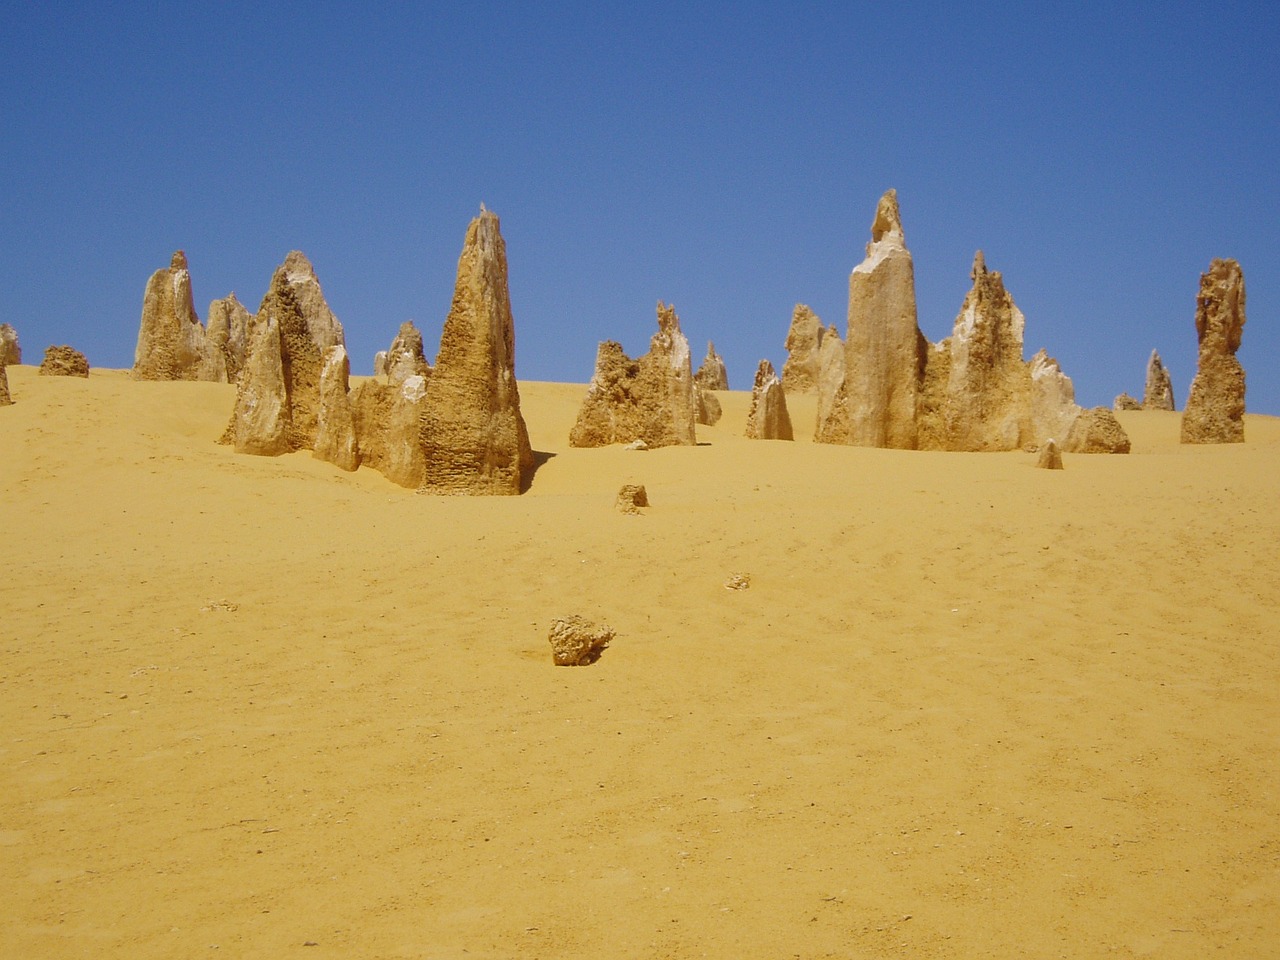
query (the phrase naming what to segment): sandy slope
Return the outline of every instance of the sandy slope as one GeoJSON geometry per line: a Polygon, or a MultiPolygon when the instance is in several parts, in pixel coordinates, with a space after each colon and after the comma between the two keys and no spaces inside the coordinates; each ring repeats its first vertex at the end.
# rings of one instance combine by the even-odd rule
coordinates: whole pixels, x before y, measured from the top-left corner
{"type": "Polygon", "coordinates": [[[16,406],[0,410],[0,485],[5,561],[0,604],[0,957],[601,958],[1276,956],[1280,922],[1280,555],[1280,420],[1252,416],[1244,446],[1181,448],[1176,414],[1122,414],[1136,446],[1131,457],[1068,457],[1064,473],[1034,470],[1034,456],[909,453],[811,445],[813,405],[792,399],[801,443],[743,441],[747,396],[724,394],[725,420],[696,448],[639,452],[567,448],[581,385],[521,384],[534,448],[550,455],[523,498],[475,499],[418,497],[365,470],[351,476],[303,455],[261,460],[214,445],[232,407],[233,387],[130,382],[124,373],[95,370],[90,381],[39,378],[24,366],[8,371],[16,406]],[[545,636],[550,618],[575,611],[613,624],[618,640],[592,668],[553,668],[545,636]],[[653,506],[639,518],[615,513],[612,496],[628,479],[646,483],[653,506]],[[722,587],[732,573],[751,575],[746,592],[722,587]]]}

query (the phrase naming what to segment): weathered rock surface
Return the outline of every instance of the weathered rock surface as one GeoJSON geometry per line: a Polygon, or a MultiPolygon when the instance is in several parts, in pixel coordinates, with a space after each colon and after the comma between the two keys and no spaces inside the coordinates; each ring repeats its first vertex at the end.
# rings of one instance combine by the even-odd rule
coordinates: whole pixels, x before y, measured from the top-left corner
{"type": "Polygon", "coordinates": [[[1170,374],[1163,364],[1157,351],[1153,349],[1147,366],[1144,393],[1142,404],[1143,409],[1173,411],[1175,407],[1173,391],[1170,374]]]}
{"type": "Polygon", "coordinates": [[[0,366],[21,364],[22,353],[16,329],[8,323],[0,323],[0,366]]]}
{"type": "Polygon", "coordinates": [[[385,355],[383,371],[392,384],[400,383],[412,376],[420,376],[427,380],[431,374],[431,369],[425,357],[422,335],[411,320],[403,323],[385,355]]]}
{"type": "Polygon", "coordinates": [[[314,457],[334,464],[344,470],[355,471],[360,463],[355,427],[354,415],[349,396],[349,359],[344,346],[337,345],[327,348],[323,356],[319,387],[319,400],[316,437],[313,453],[314,457]]]}
{"type": "Polygon", "coordinates": [[[1065,451],[1073,453],[1119,453],[1124,454],[1130,452],[1130,440],[1111,410],[1100,406],[1083,411],[1076,419],[1065,442],[1065,451]]]}
{"type": "Polygon", "coordinates": [[[1075,422],[1082,413],[1082,408],[1077,405],[1074,398],[1074,387],[1070,378],[1063,373],[1057,361],[1041,349],[1030,361],[1031,391],[1031,415],[1032,419],[1030,443],[1038,447],[1043,445],[1048,439],[1068,437],[1075,422]]]}
{"type": "Polygon", "coordinates": [[[345,335],[341,324],[328,305],[313,266],[307,257],[300,251],[290,251],[279,269],[284,271],[285,278],[292,289],[301,314],[305,321],[310,336],[320,354],[330,346],[339,345],[345,346],[345,335]]]}
{"type": "Polygon", "coordinates": [[[0,406],[7,406],[13,403],[11,396],[6,372],[7,364],[0,362],[0,406]]]}
{"type": "Polygon", "coordinates": [[[422,489],[427,492],[482,494],[519,494],[533,466],[533,455],[521,410],[515,371],[514,324],[510,307],[506,253],[497,215],[484,210],[470,223],[459,261],[453,303],[444,325],[439,353],[425,398],[422,428],[427,467],[422,489]]]}
{"type": "Polygon", "coordinates": [[[696,424],[713,426],[721,419],[723,411],[719,400],[713,391],[701,388],[695,379],[693,391],[696,414],[696,424]]]}
{"type": "Polygon", "coordinates": [[[867,247],[867,258],[851,272],[843,397],[849,422],[848,444],[913,450],[917,446],[916,399],[924,340],[917,325],[913,261],[905,244],[895,190],[890,190],[880,200],[872,227],[872,241],[867,247]]]}
{"type": "Polygon", "coordinates": [[[271,456],[293,451],[314,448],[317,430],[322,357],[311,335],[283,266],[276,271],[254,321],[245,365],[238,380],[237,401],[222,442],[234,443],[236,452],[271,456]]]}
{"type": "Polygon", "coordinates": [[[374,356],[373,368],[375,376],[386,376],[387,372],[388,358],[388,351],[377,351],[374,356]]]}
{"type": "Polygon", "coordinates": [[[788,353],[781,378],[782,385],[788,393],[796,394],[816,391],[819,386],[821,371],[821,346],[826,332],[818,316],[805,304],[796,304],[784,345],[788,353]]]}
{"type": "Polygon", "coordinates": [[[422,416],[425,404],[426,382],[423,377],[413,376],[398,384],[392,385],[374,380],[363,381],[351,394],[351,398],[361,465],[377,470],[393,483],[412,489],[420,487],[426,476],[426,455],[422,434],[422,416]]]}
{"type": "Polygon", "coordinates": [[[694,377],[695,383],[705,391],[722,390],[729,390],[726,366],[724,360],[716,353],[713,341],[708,341],[707,354],[694,377]]]}
{"type": "Polygon", "coordinates": [[[1244,278],[1239,263],[1230,259],[1215,259],[1201,279],[1195,320],[1199,346],[1197,371],[1190,388],[1181,424],[1181,442],[1186,443],[1223,443],[1244,441],[1245,373],[1236,356],[1246,319],[1244,278]]]}
{"type": "Polygon", "coordinates": [[[817,388],[817,417],[815,429],[815,441],[829,443],[844,443],[848,437],[849,425],[843,390],[845,371],[845,347],[835,326],[831,325],[825,330],[819,350],[819,374],[817,388]]]}
{"type": "Polygon", "coordinates": [[[219,381],[236,383],[247,359],[250,332],[254,317],[232,292],[228,297],[211,301],[207,313],[206,338],[212,357],[212,366],[216,375],[219,370],[225,371],[225,376],[214,377],[219,381]]]}
{"type": "Polygon", "coordinates": [[[1064,469],[1062,457],[1055,440],[1049,438],[1040,447],[1036,466],[1043,469],[1060,470],[1064,469]]]}
{"type": "Polygon", "coordinates": [[[146,287],[132,373],[135,379],[166,381],[185,380],[226,381],[225,365],[219,364],[221,354],[211,350],[193,304],[190,275],[185,254],[179,250],[172,255],[170,267],[154,272],[146,287]]]}
{"type": "Polygon", "coordinates": [[[595,369],[576,422],[570,433],[570,446],[589,447],[643,440],[647,447],[696,444],[696,414],[689,347],[673,308],[659,302],[657,310],[659,330],[651,339],[649,352],[636,361],[627,357],[620,344],[608,340],[599,345],[595,369]]]}
{"type": "Polygon", "coordinates": [[[90,369],[87,359],[83,354],[69,346],[48,346],[39,370],[39,375],[46,376],[63,376],[88,378],[90,369]]]}
{"type": "Polygon", "coordinates": [[[628,514],[638,514],[640,508],[649,507],[649,502],[646,489],[643,485],[633,484],[626,484],[620,490],[615,502],[615,507],[621,512],[628,514]]]}
{"type": "Polygon", "coordinates": [[[787,408],[784,389],[771,363],[767,359],[760,361],[754,380],[751,404],[746,429],[746,437],[750,439],[783,440],[794,440],[793,429],[787,408]]]}
{"type": "Polygon", "coordinates": [[[1004,286],[1001,273],[987,270],[983,254],[978,250],[971,273],[972,284],[955,322],[952,336],[935,347],[925,348],[925,376],[917,398],[918,444],[921,448],[960,451],[1005,451],[1019,449],[1031,439],[1031,374],[1022,356],[1025,319],[1004,286]]]}
{"type": "Polygon", "coordinates": [[[1132,411],[1143,410],[1143,404],[1126,392],[1117,396],[1113,402],[1112,409],[1117,412],[1132,411]]]}
{"type": "Polygon", "coordinates": [[[596,624],[580,616],[573,615],[554,619],[551,624],[548,639],[552,647],[554,663],[558,666],[574,666],[594,663],[615,636],[615,631],[606,624],[596,624]]]}

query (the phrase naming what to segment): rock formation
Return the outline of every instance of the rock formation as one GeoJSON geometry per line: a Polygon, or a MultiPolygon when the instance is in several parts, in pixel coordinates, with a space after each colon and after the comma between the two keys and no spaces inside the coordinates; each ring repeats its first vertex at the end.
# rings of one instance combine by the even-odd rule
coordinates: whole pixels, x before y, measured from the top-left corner
{"type": "Polygon", "coordinates": [[[595,624],[579,615],[553,619],[551,624],[548,639],[552,647],[554,663],[558,666],[574,666],[594,663],[615,636],[613,629],[604,624],[595,624]]]}
{"type": "Polygon", "coordinates": [[[10,392],[6,373],[7,364],[0,362],[0,407],[11,405],[13,403],[10,392]]]}
{"type": "Polygon", "coordinates": [[[714,426],[721,418],[723,413],[721,404],[713,391],[704,389],[695,381],[693,387],[696,424],[714,426]]]}
{"type": "Polygon", "coordinates": [[[1072,453],[1130,453],[1130,440],[1110,409],[1099,406],[1082,412],[1075,420],[1066,439],[1064,449],[1072,453]]]}
{"type": "Polygon", "coordinates": [[[385,377],[387,373],[388,355],[388,351],[377,351],[374,356],[373,367],[375,376],[385,377]]]}
{"type": "Polygon", "coordinates": [[[422,485],[426,475],[426,455],[422,434],[422,417],[425,405],[426,379],[420,376],[412,376],[398,384],[392,385],[374,380],[365,380],[350,394],[361,465],[377,470],[392,482],[404,487],[415,489],[422,485]]]}
{"type": "Polygon", "coordinates": [[[16,329],[8,323],[0,323],[0,366],[7,365],[21,365],[21,349],[16,329]]]}
{"type": "Polygon", "coordinates": [[[497,215],[482,208],[481,215],[470,222],[459,261],[453,303],[444,325],[439,353],[426,395],[422,422],[426,467],[423,489],[431,493],[519,494],[534,460],[521,410],[515,371],[514,325],[509,298],[506,253],[497,215]]]}
{"type": "Polygon", "coordinates": [[[190,275],[184,252],[178,251],[172,255],[170,267],[154,272],[146,287],[132,373],[135,379],[168,381],[183,380],[226,381],[225,365],[218,363],[222,355],[211,350],[193,304],[190,275]]]}
{"type": "Polygon", "coordinates": [[[292,289],[301,314],[304,319],[311,338],[320,354],[330,346],[339,345],[345,346],[345,335],[341,324],[327,304],[313,266],[303,253],[295,250],[290,252],[279,269],[284,271],[285,278],[292,289]]]}
{"type": "Polygon", "coordinates": [[[713,342],[709,341],[706,356],[694,377],[695,383],[704,390],[708,391],[729,389],[726,366],[722,358],[716,353],[713,342]]]}
{"type": "Polygon", "coordinates": [[[1040,447],[1050,438],[1064,438],[1069,436],[1072,426],[1082,413],[1074,398],[1074,387],[1070,378],[1063,373],[1057,361],[1041,349],[1032,359],[1029,366],[1031,379],[1031,433],[1030,444],[1040,447]]]}
{"type": "Polygon", "coordinates": [[[1064,468],[1062,457],[1055,440],[1049,438],[1040,447],[1036,466],[1043,469],[1060,470],[1064,468]]]}
{"type": "Polygon", "coordinates": [[[787,408],[784,389],[771,363],[767,359],[761,361],[755,375],[751,403],[745,435],[748,439],[793,440],[793,429],[787,408]]]}
{"type": "MultiPolygon", "coordinates": [[[[400,383],[412,376],[420,376],[427,380],[431,374],[431,369],[425,357],[422,336],[410,319],[403,323],[385,355],[382,372],[386,375],[392,384],[400,383]]],[[[377,364],[375,359],[375,374],[377,364]]]]}
{"type": "Polygon", "coordinates": [[[39,375],[46,376],[62,376],[86,378],[89,376],[89,366],[86,356],[69,346],[48,346],[39,370],[39,375]]]}
{"type": "Polygon", "coordinates": [[[246,362],[238,381],[237,401],[222,442],[234,443],[236,452],[270,456],[315,447],[322,361],[284,267],[277,269],[254,321],[246,362]]]}
{"type": "Polygon", "coordinates": [[[1142,405],[1143,409],[1173,411],[1175,408],[1173,392],[1170,374],[1163,364],[1157,351],[1153,349],[1147,367],[1143,401],[1142,405]]]}
{"type": "Polygon", "coordinates": [[[628,358],[618,343],[610,341],[600,343],[594,372],[576,422],[569,436],[570,446],[589,447],[643,440],[647,447],[696,444],[695,421],[696,415],[689,347],[673,308],[659,302],[657,309],[659,330],[651,339],[649,352],[637,360],[628,358]]]}
{"type": "Polygon", "coordinates": [[[1001,273],[987,270],[981,250],[977,252],[971,273],[972,286],[957,317],[951,337],[925,351],[925,377],[917,396],[918,440],[920,448],[959,451],[1007,451],[1021,448],[1031,437],[1031,375],[1023,356],[1024,317],[1003,285],[1001,273]]]}
{"type": "Polygon", "coordinates": [[[906,449],[916,448],[916,399],[923,338],[917,326],[913,262],[905,244],[895,190],[890,190],[880,199],[872,227],[872,241],[867,247],[867,257],[851,273],[843,396],[849,423],[848,441],[854,445],[906,449]]]}
{"type": "Polygon", "coordinates": [[[782,385],[787,392],[793,394],[813,392],[818,389],[821,369],[820,353],[825,331],[818,316],[805,304],[796,304],[784,345],[788,353],[781,378],[782,385]]]}
{"type": "Polygon", "coordinates": [[[1190,388],[1181,424],[1181,442],[1186,443],[1213,443],[1244,442],[1245,373],[1236,356],[1245,323],[1245,288],[1242,270],[1235,260],[1215,259],[1201,279],[1195,320],[1199,346],[1197,370],[1190,388]]]}
{"type": "Polygon", "coordinates": [[[313,452],[316,458],[332,463],[344,470],[354,471],[360,464],[355,428],[355,422],[349,395],[349,360],[344,346],[337,345],[327,348],[323,356],[319,385],[319,396],[316,437],[313,452]]]}
{"type": "Polygon", "coordinates": [[[844,443],[848,435],[849,425],[843,394],[843,387],[845,372],[845,346],[833,324],[824,331],[819,352],[819,373],[817,387],[817,418],[814,438],[820,442],[844,443]]]}
{"type": "Polygon", "coordinates": [[[246,361],[253,316],[232,292],[228,297],[211,301],[207,312],[206,333],[207,344],[213,358],[212,363],[215,373],[220,366],[226,375],[217,379],[232,383],[237,382],[246,361]]]}
{"type": "Polygon", "coordinates": [[[1112,409],[1117,412],[1132,411],[1137,411],[1143,409],[1142,403],[1130,395],[1126,391],[1116,397],[1113,402],[1112,409]]]}
{"type": "Polygon", "coordinates": [[[621,512],[628,514],[638,514],[640,508],[649,507],[646,488],[642,485],[634,484],[626,484],[620,490],[615,502],[615,507],[621,512]]]}

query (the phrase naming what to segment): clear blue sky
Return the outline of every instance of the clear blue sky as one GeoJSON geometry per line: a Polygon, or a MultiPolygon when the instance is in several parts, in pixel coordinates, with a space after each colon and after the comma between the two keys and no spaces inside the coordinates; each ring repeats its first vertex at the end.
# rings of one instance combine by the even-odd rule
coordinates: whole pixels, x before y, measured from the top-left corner
{"type": "Polygon", "coordinates": [[[1280,413],[1280,14],[1275,3],[831,4],[268,4],[7,4],[0,32],[0,320],[16,325],[29,363],[52,343],[74,344],[98,367],[131,366],[145,282],[180,247],[189,257],[198,312],[233,290],[255,310],[275,266],[295,247],[312,258],[329,302],[344,324],[355,372],[367,374],[404,319],[415,319],[435,353],[466,225],[483,202],[500,215],[508,252],[520,379],[586,382],[599,339],[617,339],[634,355],[646,349],[659,299],[674,303],[698,361],[713,338],[736,388],[747,388],[759,358],[781,365],[792,306],[801,301],[844,331],[849,271],[861,260],[878,196],[896,187],[916,271],[920,326],[932,341],[948,334],[966,291],[973,252],[981,247],[1027,317],[1027,357],[1042,345],[1060,360],[1086,406],[1141,392],[1147,354],[1157,347],[1171,369],[1180,408],[1195,367],[1194,307],[1199,277],[1214,256],[1238,258],[1247,277],[1248,319],[1242,349],[1251,412],[1280,413]]]}

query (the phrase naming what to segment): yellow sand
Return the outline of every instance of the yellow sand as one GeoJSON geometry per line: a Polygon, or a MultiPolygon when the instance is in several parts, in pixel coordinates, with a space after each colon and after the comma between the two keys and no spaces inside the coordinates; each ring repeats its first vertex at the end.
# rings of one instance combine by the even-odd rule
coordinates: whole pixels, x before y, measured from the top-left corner
{"type": "Polygon", "coordinates": [[[1067,456],[1065,472],[1035,470],[1033,455],[912,453],[812,445],[813,401],[791,398],[799,443],[742,440],[749,396],[723,393],[724,419],[697,448],[573,450],[566,445],[582,385],[521,384],[534,449],[549,455],[525,497],[485,499],[419,497],[366,470],[348,475],[305,454],[253,459],[214,444],[232,409],[234,387],[131,382],[124,372],[95,370],[89,380],[40,378],[23,366],[8,371],[16,406],[0,410],[0,957],[374,958],[1263,957],[1280,953],[1280,419],[1249,416],[1245,445],[1180,447],[1177,414],[1121,414],[1135,445],[1132,456],[1067,456]],[[551,618],[575,612],[611,624],[618,638],[593,667],[554,668],[546,635],[551,618]],[[613,496],[628,481],[645,483],[652,505],[641,517],[616,513],[613,496]],[[751,577],[747,591],[723,587],[735,573],[751,577]]]}

